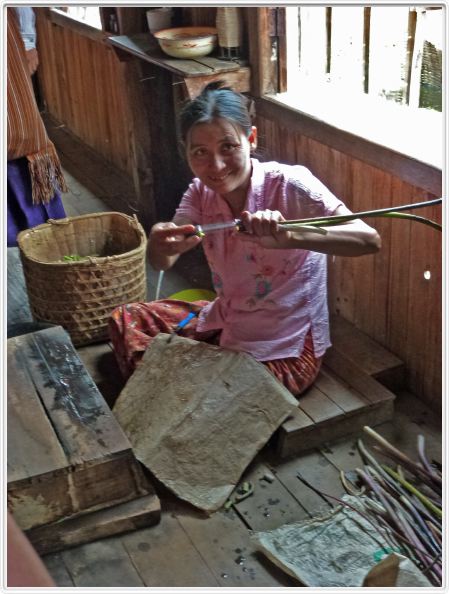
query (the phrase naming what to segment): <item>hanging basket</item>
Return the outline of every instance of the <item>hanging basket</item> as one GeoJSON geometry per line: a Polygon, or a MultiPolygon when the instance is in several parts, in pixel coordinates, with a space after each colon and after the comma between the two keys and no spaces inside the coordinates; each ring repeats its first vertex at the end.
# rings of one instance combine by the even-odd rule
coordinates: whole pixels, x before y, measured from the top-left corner
{"type": "Polygon", "coordinates": [[[35,320],[47,322],[63,326],[70,335],[75,347],[108,339],[107,326],[110,315],[114,308],[124,303],[144,301],[146,296],[146,275],[145,271],[146,241],[145,233],[137,219],[118,212],[105,212],[54,220],[19,233],[18,241],[31,312],[35,320]]]}

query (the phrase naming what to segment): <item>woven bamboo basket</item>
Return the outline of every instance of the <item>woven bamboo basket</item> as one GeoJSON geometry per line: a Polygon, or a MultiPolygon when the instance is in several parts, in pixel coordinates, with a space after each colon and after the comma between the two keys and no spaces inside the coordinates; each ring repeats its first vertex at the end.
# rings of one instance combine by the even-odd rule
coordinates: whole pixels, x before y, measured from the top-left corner
{"type": "Polygon", "coordinates": [[[63,326],[70,335],[75,347],[107,339],[107,328],[108,320],[113,309],[121,304],[146,300],[146,273],[145,269],[146,237],[143,229],[136,219],[117,212],[105,212],[54,220],[18,234],[18,241],[30,306],[34,319],[63,326]]]}

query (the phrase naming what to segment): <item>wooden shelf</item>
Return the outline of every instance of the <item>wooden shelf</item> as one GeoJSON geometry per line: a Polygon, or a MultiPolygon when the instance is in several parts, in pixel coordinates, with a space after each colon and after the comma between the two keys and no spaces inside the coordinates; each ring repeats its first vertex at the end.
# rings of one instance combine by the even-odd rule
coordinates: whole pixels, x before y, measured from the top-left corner
{"type": "Polygon", "coordinates": [[[187,60],[167,57],[160,49],[155,40],[149,33],[143,33],[130,36],[110,36],[108,42],[113,46],[121,60],[127,60],[132,56],[159,67],[178,77],[181,77],[185,85],[186,97],[192,99],[200,93],[204,85],[215,80],[222,80],[236,91],[243,93],[250,91],[250,68],[237,62],[222,60],[212,56],[208,56],[194,60],[187,60]]]}
{"type": "Polygon", "coordinates": [[[181,77],[198,77],[227,72],[237,71],[242,67],[239,63],[231,61],[221,60],[212,56],[208,56],[192,60],[187,60],[167,57],[154,43],[154,41],[149,33],[143,33],[130,36],[111,36],[108,40],[115,48],[161,67],[181,77]]]}

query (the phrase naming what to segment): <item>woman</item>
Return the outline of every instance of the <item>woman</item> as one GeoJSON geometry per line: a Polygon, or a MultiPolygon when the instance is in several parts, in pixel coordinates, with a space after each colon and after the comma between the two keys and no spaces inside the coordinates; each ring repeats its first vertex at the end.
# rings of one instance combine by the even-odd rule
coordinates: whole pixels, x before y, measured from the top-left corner
{"type": "Polygon", "coordinates": [[[275,162],[263,163],[251,158],[251,151],[256,148],[257,130],[251,123],[244,96],[213,82],[182,111],[180,125],[188,162],[195,178],[184,195],[172,221],[158,223],[151,228],[148,250],[150,262],[156,270],[168,270],[180,255],[202,242],[211,271],[217,298],[212,302],[188,303],[170,300],[123,306],[114,311],[110,324],[111,339],[123,374],[129,377],[153,337],[159,332],[171,332],[192,309],[198,313],[181,334],[197,340],[213,341],[227,349],[247,352],[260,361],[297,397],[316,379],[325,350],[330,347],[326,287],[326,254],[357,256],[376,252],[380,247],[380,239],[376,231],[360,220],[331,227],[325,235],[309,231],[285,230],[278,223],[285,220],[351,213],[331,192],[304,167],[283,165],[275,162]],[[245,231],[226,230],[202,237],[195,235],[195,225],[228,221],[240,218],[245,231]]]}

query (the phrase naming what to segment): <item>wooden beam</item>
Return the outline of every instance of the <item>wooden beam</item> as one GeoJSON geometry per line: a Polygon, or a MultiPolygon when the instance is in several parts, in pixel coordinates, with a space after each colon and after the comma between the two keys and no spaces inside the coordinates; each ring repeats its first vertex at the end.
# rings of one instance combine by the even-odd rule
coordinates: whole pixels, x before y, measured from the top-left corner
{"type": "Polygon", "coordinates": [[[257,115],[275,122],[283,127],[315,140],[391,174],[436,196],[441,196],[442,190],[442,173],[440,169],[412,158],[353,134],[337,128],[291,107],[284,105],[272,98],[265,97],[256,99],[256,107],[257,115]]]}
{"type": "Polygon", "coordinates": [[[261,97],[266,93],[275,91],[272,81],[273,65],[271,58],[272,47],[271,43],[270,30],[270,8],[246,8],[247,11],[251,11],[248,19],[249,53],[250,64],[252,71],[252,76],[251,93],[257,97],[261,97]]]}
{"type": "Polygon", "coordinates": [[[193,99],[201,92],[205,85],[216,80],[223,80],[229,86],[238,92],[245,93],[250,91],[251,77],[251,70],[247,67],[242,67],[235,71],[218,73],[214,75],[209,75],[202,77],[186,77],[183,79],[187,90],[188,98],[193,99]]]}

